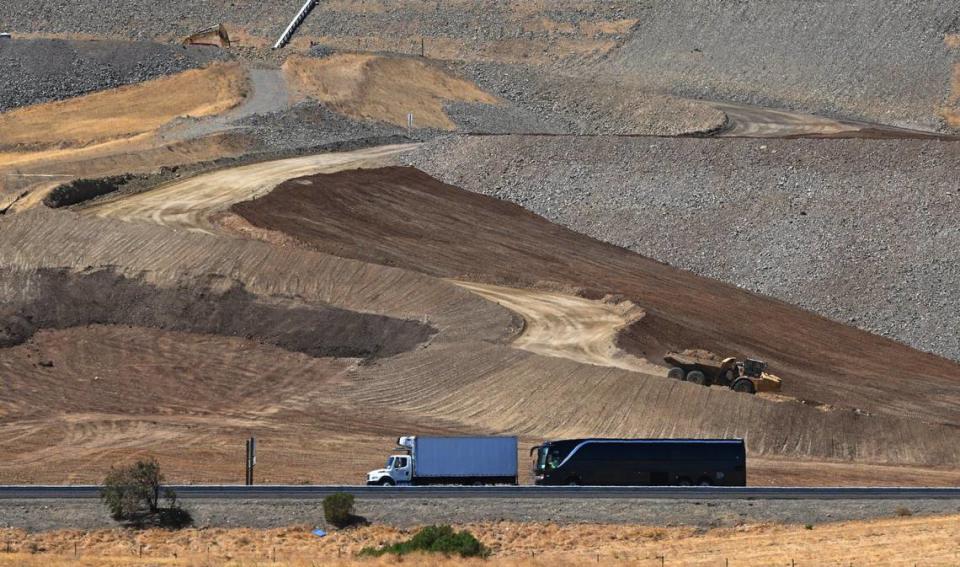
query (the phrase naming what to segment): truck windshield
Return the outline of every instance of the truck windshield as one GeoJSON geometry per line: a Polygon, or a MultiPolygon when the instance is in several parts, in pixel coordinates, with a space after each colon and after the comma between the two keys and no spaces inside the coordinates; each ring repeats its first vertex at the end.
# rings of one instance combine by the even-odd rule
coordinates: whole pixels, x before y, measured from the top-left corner
{"type": "Polygon", "coordinates": [[[394,457],[392,456],[390,457],[389,457],[386,463],[385,469],[389,470],[392,469],[392,466],[394,462],[394,457]]]}

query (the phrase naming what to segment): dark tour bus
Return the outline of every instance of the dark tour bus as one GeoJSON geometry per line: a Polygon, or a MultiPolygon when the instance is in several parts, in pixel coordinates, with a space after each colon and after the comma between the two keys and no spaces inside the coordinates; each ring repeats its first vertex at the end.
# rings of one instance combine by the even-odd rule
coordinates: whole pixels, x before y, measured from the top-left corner
{"type": "Polygon", "coordinates": [[[536,485],[602,485],[606,486],[665,485],[682,485],[746,486],[746,458],[744,441],[740,439],[576,439],[547,442],[530,450],[532,455],[535,450],[534,476],[536,485]]]}

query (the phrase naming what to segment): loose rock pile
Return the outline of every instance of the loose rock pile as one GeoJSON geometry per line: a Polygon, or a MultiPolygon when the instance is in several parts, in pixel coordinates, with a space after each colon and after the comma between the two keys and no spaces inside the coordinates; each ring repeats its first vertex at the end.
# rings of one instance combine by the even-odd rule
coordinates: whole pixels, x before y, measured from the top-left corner
{"type": "Polygon", "coordinates": [[[0,93],[0,112],[23,106],[78,96],[92,92],[140,82],[198,67],[225,56],[215,48],[191,46],[185,47],[145,42],[100,41],[96,42],[40,39],[34,40],[14,39],[0,41],[0,76],[4,80],[0,93]]]}

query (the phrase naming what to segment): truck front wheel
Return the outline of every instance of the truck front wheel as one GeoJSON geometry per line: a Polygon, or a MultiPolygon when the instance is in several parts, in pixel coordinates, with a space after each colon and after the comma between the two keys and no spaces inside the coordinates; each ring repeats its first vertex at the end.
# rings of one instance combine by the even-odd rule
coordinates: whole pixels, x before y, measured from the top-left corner
{"type": "Polygon", "coordinates": [[[393,486],[395,485],[395,481],[391,478],[389,477],[385,477],[380,480],[379,483],[380,486],[393,486]]]}

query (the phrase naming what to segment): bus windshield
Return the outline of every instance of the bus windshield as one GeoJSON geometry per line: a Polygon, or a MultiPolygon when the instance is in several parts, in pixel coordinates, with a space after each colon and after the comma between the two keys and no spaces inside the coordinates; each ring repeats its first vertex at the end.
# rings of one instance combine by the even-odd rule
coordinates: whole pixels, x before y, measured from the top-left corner
{"type": "Polygon", "coordinates": [[[559,466],[563,458],[563,452],[560,448],[548,446],[540,446],[537,451],[537,460],[535,466],[535,471],[541,473],[548,470],[552,470],[559,466]]]}

